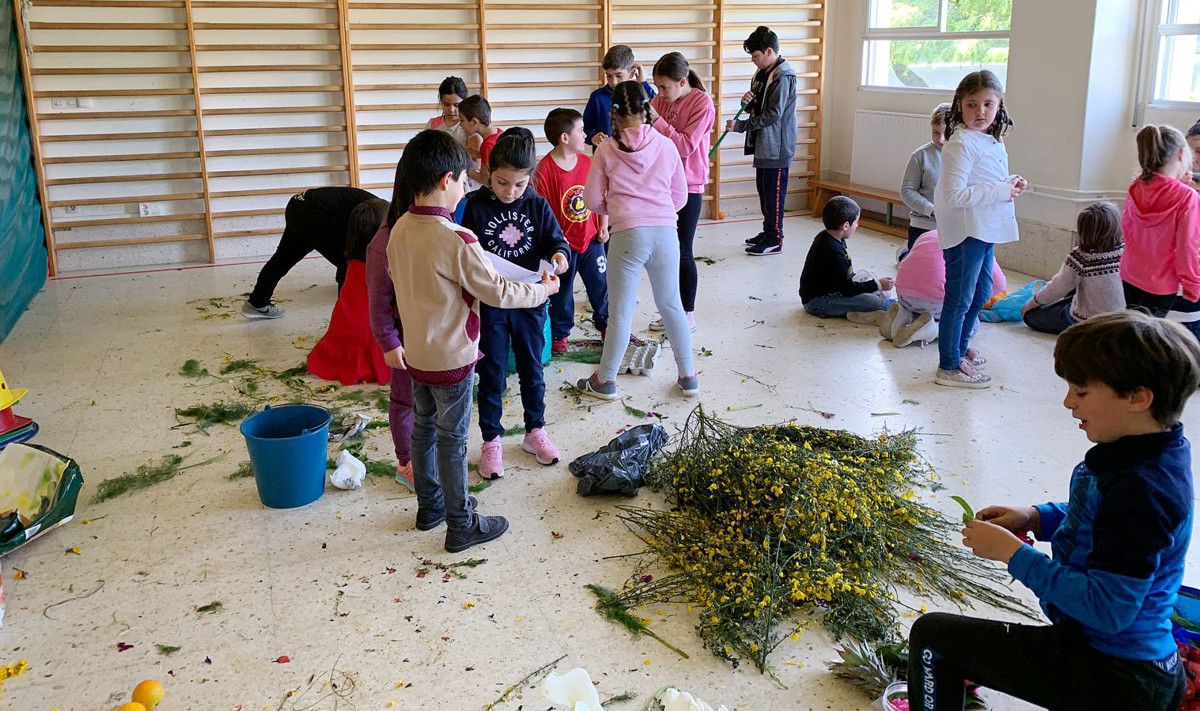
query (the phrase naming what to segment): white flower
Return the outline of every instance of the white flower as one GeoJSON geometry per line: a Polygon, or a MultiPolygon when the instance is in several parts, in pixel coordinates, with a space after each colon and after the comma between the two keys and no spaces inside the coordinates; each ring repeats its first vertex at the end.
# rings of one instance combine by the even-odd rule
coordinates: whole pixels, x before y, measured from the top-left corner
{"type": "MultiPolygon", "coordinates": [[[[713,707],[707,703],[694,697],[688,692],[682,692],[674,688],[667,687],[655,697],[662,705],[664,711],[713,711],[713,707]]],[[[719,706],[717,711],[729,711],[723,706],[719,706]]]]}
{"type": "Polygon", "coordinates": [[[542,697],[557,707],[568,709],[568,711],[603,711],[598,693],[587,671],[580,668],[575,668],[562,675],[552,671],[543,683],[542,690],[542,697]]]}

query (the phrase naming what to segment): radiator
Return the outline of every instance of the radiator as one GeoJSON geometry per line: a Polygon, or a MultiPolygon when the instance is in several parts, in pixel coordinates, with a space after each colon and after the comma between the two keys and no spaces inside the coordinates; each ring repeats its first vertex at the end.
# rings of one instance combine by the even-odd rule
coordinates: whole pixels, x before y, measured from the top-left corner
{"type": "Polygon", "coordinates": [[[930,119],[928,115],[918,115],[866,110],[857,110],[854,120],[850,181],[878,188],[899,191],[908,160],[913,151],[930,140],[930,119]]]}

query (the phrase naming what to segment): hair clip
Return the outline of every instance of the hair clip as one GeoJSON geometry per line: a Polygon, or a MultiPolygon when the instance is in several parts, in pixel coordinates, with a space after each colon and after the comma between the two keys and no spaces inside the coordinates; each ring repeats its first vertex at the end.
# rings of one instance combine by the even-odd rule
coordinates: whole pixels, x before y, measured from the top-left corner
{"type": "Polygon", "coordinates": [[[615,100],[612,104],[612,108],[615,110],[620,110],[623,108],[621,103],[615,100]]]}

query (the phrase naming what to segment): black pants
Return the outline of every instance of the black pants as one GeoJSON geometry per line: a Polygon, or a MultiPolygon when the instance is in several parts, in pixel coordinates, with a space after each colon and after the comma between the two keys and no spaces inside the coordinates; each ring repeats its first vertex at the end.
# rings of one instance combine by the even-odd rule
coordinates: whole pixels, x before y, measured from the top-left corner
{"type": "Polygon", "coordinates": [[[1156,317],[1165,317],[1177,298],[1174,293],[1166,295],[1152,294],[1133,285],[1123,281],[1123,289],[1127,307],[1140,306],[1156,317]]]}
{"type": "Polygon", "coordinates": [[[545,306],[515,309],[499,309],[480,303],[480,327],[479,346],[482,356],[476,367],[480,377],[478,392],[479,422],[484,441],[490,441],[502,435],[504,430],[501,420],[503,405],[503,393],[507,380],[507,367],[510,344],[515,357],[526,432],[545,426],[544,383],[542,359],[545,346],[545,326],[547,311],[545,306]]]}
{"type": "Polygon", "coordinates": [[[914,227],[910,225],[907,229],[907,242],[906,246],[899,256],[897,261],[903,260],[912,249],[916,241],[924,234],[932,230],[926,228],[914,227]]]}
{"type": "Polygon", "coordinates": [[[1052,710],[1097,709],[1152,711],[1176,711],[1185,692],[1183,667],[1176,657],[1172,671],[1168,672],[1153,663],[1125,660],[1102,654],[1089,647],[1081,629],[1073,624],[1029,626],[933,612],[916,620],[910,634],[909,667],[909,701],[912,711],[962,711],[964,704],[964,681],[968,679],[980,685],[1052,710]]]}
{"type": "Polygon", "coordinates": [[[1059,334],[1076,322],[1070,315],[1070,309],[1073,302],[1073,291],[1072,294],[1054,303],[1034,307],[1024,314],[1023,321],[1029,328],[1044,333],[1059,334]]]}
{"type": "Polygon", "coordinates": [[[788,174],[788,168],[776,169],[768,169],[756,168],[756,186],[763,218],[763,233],[772,240],[782,241],[784,236],[783,231],[783,216],[787,192],[788,174]]]}
{"type": "Polygon", "coordinates": [[[278,282],[302,259],[315,250],[336,267],[336,280],[339,292],[345,279],[347,264],[345,254],[345,230],[333,231],[321,227],[322,221],[304,201],[293,197],[285,208],[285,228],[275,252],[261,270],[253,290],[248,300],[253,307],[262,308],[270,302],[278,282]]]}
{"type": "Polygon", "coordinates": [[[677,228],[680,247],[680,260],[679,279],[681,298],[684,311],[689,313],[695,311],[695,302],[698,284],[698,274],[693,249],[694,240],[703,202],[702,194],[689,192],[686,204],[677,214],[677,228]]]}

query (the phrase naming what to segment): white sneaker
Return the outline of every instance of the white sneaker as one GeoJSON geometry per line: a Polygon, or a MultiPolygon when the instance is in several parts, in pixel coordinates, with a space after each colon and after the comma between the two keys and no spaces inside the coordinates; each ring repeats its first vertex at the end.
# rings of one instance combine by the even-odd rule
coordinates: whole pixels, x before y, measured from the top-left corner
{"type": "Polygon", "coordinates": [[[650,322],[648,327],[650,331],[655,332],[662,332],[666,330],[666,328],[664,320],[661,317],[657,319],[650,322]]]}
{"type": "Polygon", "coordinates": [[[942,386],[981,389],[990,387],[991,377],[978,371],[964,361],[957,370],[950,371],[939,368],[935,375],[934,382],[942,386]]]}

